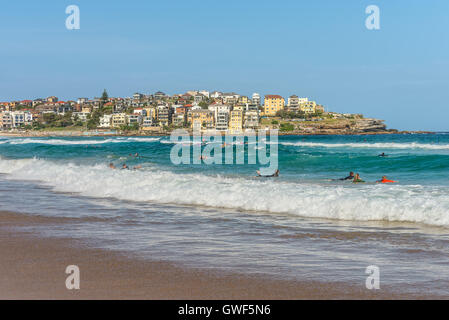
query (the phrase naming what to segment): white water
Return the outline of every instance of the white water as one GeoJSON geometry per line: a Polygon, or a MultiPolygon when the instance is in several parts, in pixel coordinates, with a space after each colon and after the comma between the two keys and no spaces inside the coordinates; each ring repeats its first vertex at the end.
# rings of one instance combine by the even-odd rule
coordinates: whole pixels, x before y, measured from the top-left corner
{"type": "Polygon", "coordinates": [[[112,197],[124,200],[209,206],[290,214],[306,217],[348,220],[371,221],[377,220],[421,223],[434,226],[449,227],[449,195],[447,187],[438,186],[402,185],[355,185],[349,184],[340,186],[297,183],[269,180],[264,180],[192,174],[178,174],[160,170],[155,167],[139,171],[111,170],[102,165],[90,165],[63,164],[45,160],[33,159],[11,160],[0,159],[0,172],[8,174],[6,178],[18,180],[37,180],[61,192],[75,192],[85,196],[100,197],[112,197]]]}
{"type": "Polygon", "coordinates": [[[436,144],[414,143],[415,142],[407,143],[350,143],[326,143],[304,142],[299,141],[297,142],[279,142],[279,144],[289,146],[315,147],[332,148],[367,148],[390,149],[418,149],[441,150],[449,150],[449,144],[436,144]]]}
{"type": "Polygon", "coordinates": [[[114,139],[110,138],[102,140],[91,139],[89,140],[76,140],[54,139],[55,138],[49,139],[23,138],[15,138],[7,140],[0,141],[0,144],[8,143],[12,145],[33,144],[56,145],[93,145],[97,144],[118,143],[141,142],[155,142],[160,140],[160,138],[151,138],[131,137],[121,139],[114,139]]]}

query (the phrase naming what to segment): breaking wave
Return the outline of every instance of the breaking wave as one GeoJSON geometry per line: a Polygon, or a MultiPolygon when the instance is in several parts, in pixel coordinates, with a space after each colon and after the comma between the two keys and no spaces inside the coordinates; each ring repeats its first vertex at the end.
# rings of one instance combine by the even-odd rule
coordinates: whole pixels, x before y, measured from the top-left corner
{"type": "Polygon", "coordinates": [[[34,159],[8,160],[0,158],[0,172],[7,174],[6,178],[18,180],[35,180],[45,184],[60,192],[75,192],[81,195],[101,198],[108,197],[132,201],[148,201],[153,202],[216,207],[289,214],[305,217],[367,221],[413,222],[442,227],[449,227],[449,195],[447,187],[439,186],[404,185],[322,185],[307,183],[295,183],[278,180],[263,180],[215,175],[211,176],[196,174],[178,174],[153,167],[138,171],[118,170],[107,169],[105,165],[80,165],[71,163],[65,164],[46,160],[34,159]]]}
{"type": "Polygon", "coordinates": [[[160,138],[155,138],[133,137],[129,137],[122,139],[117,139],[109,138],[101,140],[102,139],[77,140],[55,139],[56,138],[48,139],[24,138],[15,138],[7,140],[0,141],[1,145],[7,143],[12,145],[33,144],[56,145],[93,145],[97,144],[118,143],[143,142],[155,142],[160,140],[160,138]]]}
{"type": "Polygon", "coordinates": [[[364,148],[387,149],[417,149],[440,150],[449,150],[449,144],[433,144],[413,143],[415,142],[407,143],[329,143],[307,142],[279,142],[279,144],[287,146],[311,147],[334,148],[364,148]]]}

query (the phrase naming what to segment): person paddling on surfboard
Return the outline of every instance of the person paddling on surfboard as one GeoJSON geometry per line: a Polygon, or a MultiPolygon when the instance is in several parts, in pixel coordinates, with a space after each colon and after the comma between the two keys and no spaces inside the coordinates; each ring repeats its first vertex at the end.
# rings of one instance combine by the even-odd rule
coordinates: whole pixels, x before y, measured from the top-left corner
{"type": "Polygon", "coordinates": [[[387,177],[386,176],[382,176],[382,179],[375,182],[378,183],[397,183],[397,181],[395,181],[387,179],[387,177]]]}
{"type": "Polygon", "coordinates": [[[350,175],[344,178],[343,178],[338,179],[342,181],[349,180],[353,180],[354,178],[354,174],[352,171],[348,174],[350,175]]]}
{"type": "Polygon", "coordinates": [[[364,183],[365,181],[361,179],[359,174],[357,173],[354,178],[353,181],[353,183],[364,183]]]}

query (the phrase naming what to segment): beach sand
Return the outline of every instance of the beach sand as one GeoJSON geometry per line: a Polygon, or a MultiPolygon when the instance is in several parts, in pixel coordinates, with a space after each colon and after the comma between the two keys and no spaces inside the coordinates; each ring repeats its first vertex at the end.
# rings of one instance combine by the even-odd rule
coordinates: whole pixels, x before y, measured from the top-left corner
{"type": "Polygon", "coordinates": [[[372,291],[365,289],[363,282],[357,288],[342,284],[284,280],[216,271],[188,269],[181,266],[166,262],[144,260],[117,252],[92,248],[79,240],[67,239],[45,238],[33,233],[29,227],[45,223],[47,218],[4,212],[0,212],[0,299],[373,299],[406,298],[384,290],[372,291]],[[65,286],[66,275],[65,268],[69,265],[77,265],[80,269],[80,290],[68,290],[65,286]]]}

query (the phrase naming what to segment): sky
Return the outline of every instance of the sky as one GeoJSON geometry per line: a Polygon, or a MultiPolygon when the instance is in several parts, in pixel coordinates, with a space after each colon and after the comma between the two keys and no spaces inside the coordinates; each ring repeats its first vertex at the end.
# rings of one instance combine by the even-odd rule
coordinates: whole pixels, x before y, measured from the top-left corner
{"type": "Polygon", "coordinates": [[[0,101],[42,98],[55,95],[62,100],[99,96],[105,87],[110,96],[131,96],[134,92],[153,93],[160,90],[169,94],[182,93],[188,90],[214,90],[251,95],[254,91],[263,94],[280,94],[287,98],[293,94],[315,100],[331,111],[361,114],[385,120],[388,127],[403,130],[424,130],[449,131],[449,0],[369,0],[317,0],[313,1],[285,0],[232,0],[220,1],[212,0],[120,1],[84,0],[10,1],[2,0],[0,14],[0,101]],[[365,25],[367,5],[377,5],[380,10],[380,30],[368,30],[365,25]],[[66,8],[76,4],[80,10],[80,30],[66,29],[66,8]]]}

